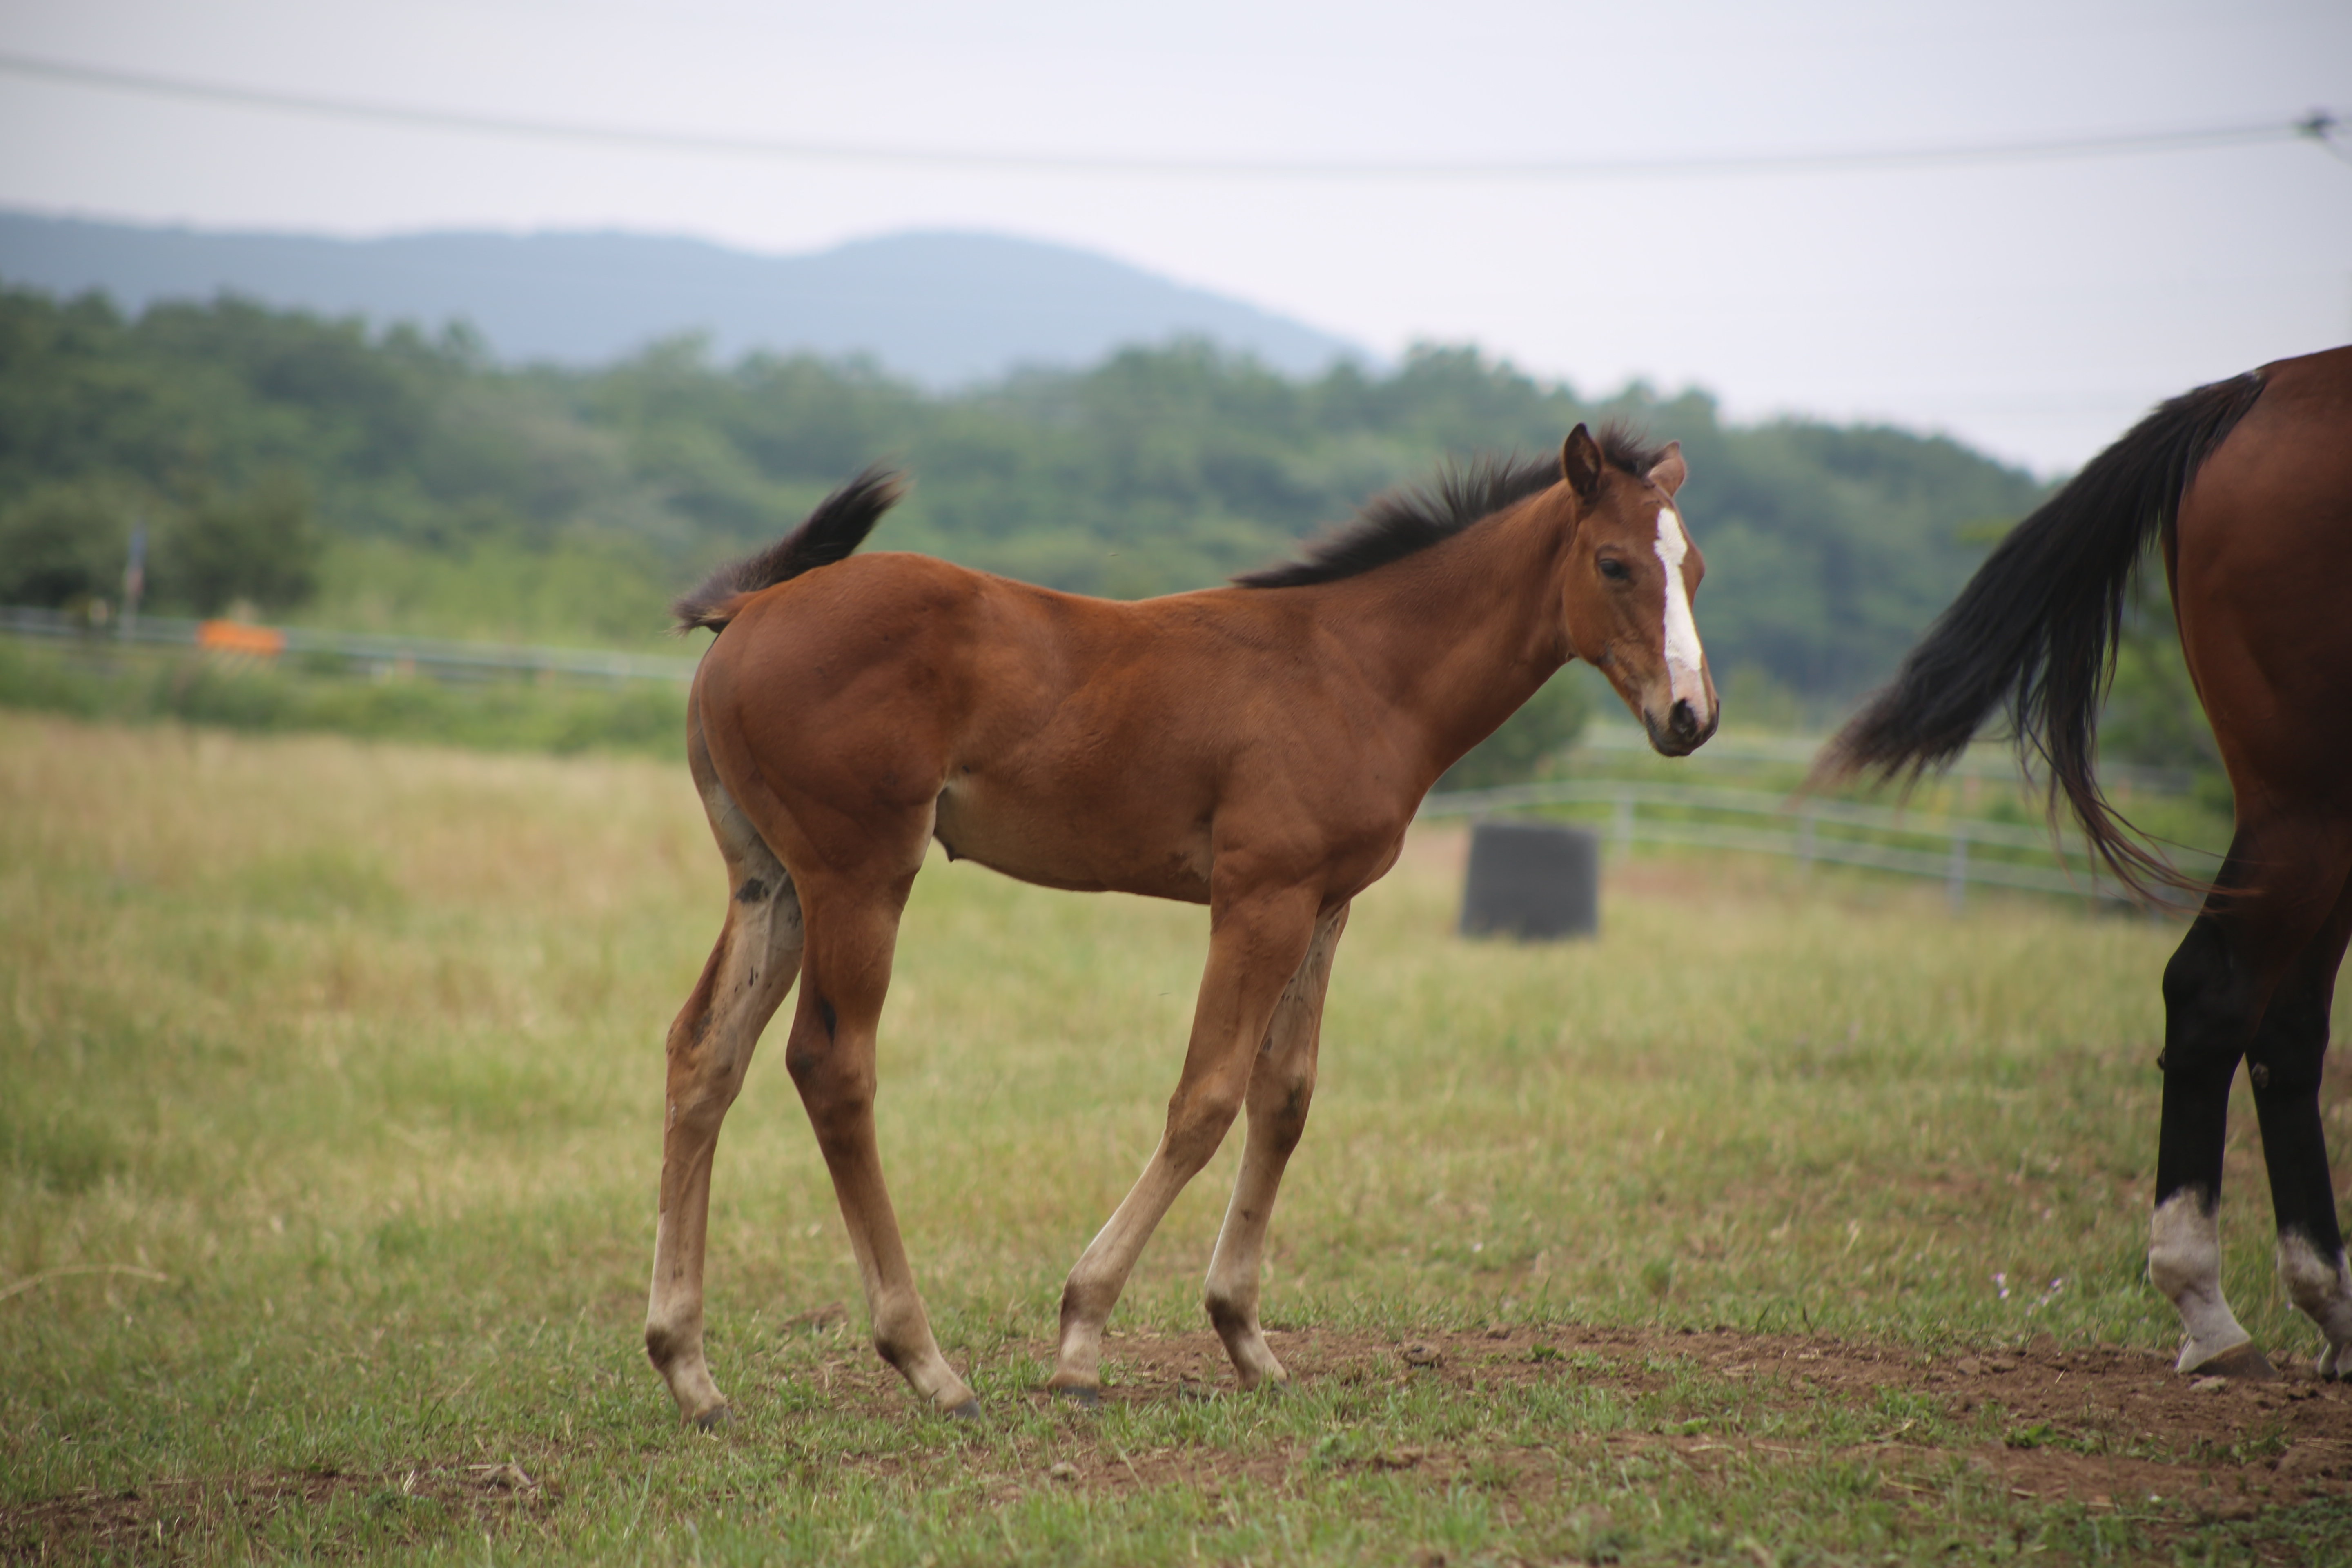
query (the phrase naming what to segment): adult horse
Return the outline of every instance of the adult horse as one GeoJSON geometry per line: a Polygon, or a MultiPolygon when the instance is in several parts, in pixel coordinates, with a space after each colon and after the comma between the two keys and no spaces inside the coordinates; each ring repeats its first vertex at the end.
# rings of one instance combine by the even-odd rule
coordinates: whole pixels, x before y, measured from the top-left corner
{"type": "Polygon", "coordinates": [[[968,1415],[976,1400],[935,1344],[886,1191],[874,1132],[875,1045],[900,912],[929,845],[1049,888],[1146,893],[1209,906],[1210,947],[1184,1063],[1157,1152],[1067,1279],[1053,1388],[1095,1402],[1104,1323],[1152,1229],[1246,1105],[1248,1127],[1238,1181],[1209,1267],[1205,1304],[1244,1388],[1287,1379],[1258,1325],[1260,1256],[1278,1183],[1308,1114],[1325,985],[1351,899],[1391,867],[1420,801],[1436,778],[1574,656],[1602,668],[1665,754],[1685,754],[1713,733],[1719,710],[1689,607],[1704,567],[1672,501],[1686,470],[1678,452],[1577,426],[1555,462],[1476,465],[1425,494],[1384,497],[1306,558],[1216,589],[1129,604],[1068,595],[908,554],[850,554],[900,492],[897,478],[871,469],[820,505],[798,531],[678,601],[680,625],[716,629],[689,699],[688,761],[730,877],[727,916],[712,955],[667,1037],[667,1130],[646,1345],[687,1420],[708,1425],[728,1414],[704,1358],[702,1274],[713,1148],[763,1025],[804,973],[784,1055],[837,1192],[879,1352],[934,1408],[968,1415]]]}
{"type": "Polygon", "coordinates": [[[2006,707],[2021,746],[2046,761],[2053,818],[2063,796],[2105,864],[2137,891],[2159,882],[2204,891],[2203,906],[2164,973],[2163,1089],[2148,1273],[2179,1310],[2187,1333],[2179,1370],[2254,1377],[2275,1375],[2222,1295],[2217,1222],[2228,1096],[2240,1059],[2247,1062],[2277,1219],[2276,1267],[2292,1301],[2322,1329],[2321,1374],[2352,1373],[2352,1285],[2339,1232],[2318,1100],[2334,983],[2352,924],[2352,348],[2276,363],[2162,405],[2005,539],[1897,674],[1829,744],[1815,777],[1916,775],[1954,757],[1995,710],[2006,707]],[[2116,648],[2126,584],[2150,540],[2159,544],[2187,662],[2234,790],[2236,826],[2227,858],[2210,889],[2186,881],[2137,843],[2101,795],[2093,771],[2096,718],[2116,648]]]}

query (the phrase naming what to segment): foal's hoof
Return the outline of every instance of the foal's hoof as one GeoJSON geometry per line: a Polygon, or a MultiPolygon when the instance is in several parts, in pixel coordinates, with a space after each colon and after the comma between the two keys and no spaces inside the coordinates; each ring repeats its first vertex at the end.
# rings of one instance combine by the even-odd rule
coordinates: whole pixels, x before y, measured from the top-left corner
{"type": "Polygon", "coordinates": [[[1088,1410],[1099,1410],[1103,1402],[1099,1387],[1089,1385],[1059,1385],[1050,1389],[1054,1395],[1088,1410]]]}
{"type": "Polygon", "coordinates": [[[690,1417],[690,1424],[698,1430],[708,1432],[734,1425],[735,1417],[731,1405],[720,1404],[690,1417]]]}
{"type": "Polygon", "coordinates": [[[2266,1356],[2251,1342],[2232,1348],[2189,1369],[2194,1375],[2218,1377],[2252,1382],[2277,1381],[2280,1375],[2266,1356]]]}
{"type": "Polygon", "coordinates": [[[981,1415],[980,1403],[975,1395],[961,1404],[947,1409],[944,1414],[951,1419],[959,1421],[977,1421],[981,1415]]]}

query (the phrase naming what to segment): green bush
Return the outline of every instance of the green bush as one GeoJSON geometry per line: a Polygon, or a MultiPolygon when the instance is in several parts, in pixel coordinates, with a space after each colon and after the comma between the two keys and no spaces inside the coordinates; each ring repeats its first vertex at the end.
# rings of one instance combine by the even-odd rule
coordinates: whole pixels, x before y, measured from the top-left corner
{"type": "Polygon", "coordinates": [[[118,596],[122,585],[134,502],[123,487],[95,479],[39,484],[0,513],[0,604],[55,607],[118,596]]]}
{"type": "Polygon", "coordinates": [[[152,601],[159,607],[186,608],[203,616],[222,615],[241,603],[268,613],[290,609],[309,600],[319,588],[321,543],[306,484],[290,471],[276,470],[240,496],[206,494],[159,534],[156,543],[152,601]]]}

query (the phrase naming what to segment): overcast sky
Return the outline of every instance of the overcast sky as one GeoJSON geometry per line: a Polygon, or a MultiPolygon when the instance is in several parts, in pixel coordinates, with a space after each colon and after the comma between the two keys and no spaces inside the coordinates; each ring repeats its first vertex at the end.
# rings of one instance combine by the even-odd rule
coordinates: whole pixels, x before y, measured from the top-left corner
{"type": "MultiPolygon", "coordinates": [[[[374,124],[0,73],[0,205],[56,214],[361,236],[448,227],[680,232],[775,254],[911,228],[977,228],[1075,244],[1291,315],[1393,354],[1416,339],[1471,342],[1592,395],[1638,376],[1663,389],[1705,386],[1740,418],[1787,411],[1943,430],[2045,472],[2076,466],[2158,398],[2267,360],[2352,340],[2352,136],[2337,132],[2344,159],[2307,138],[2144,154],[1780,173],[1562,178],[1070,172],[646,150],[586,141],[374,124]]],[[[2352,6],[2342,0],[1976,0],[1967,5],[1696,0],[1660,5],[1193,0],[1181,6],[876,0],[819,5],[710,0],[409,0],[396,6],[324,0],[0,0],[0,52],[257,90],[464,115],[873,148],[1253,163],[1578,163],[1958,147],[2292,122],[2319,106],[2352,117],[2352,6]]]]}

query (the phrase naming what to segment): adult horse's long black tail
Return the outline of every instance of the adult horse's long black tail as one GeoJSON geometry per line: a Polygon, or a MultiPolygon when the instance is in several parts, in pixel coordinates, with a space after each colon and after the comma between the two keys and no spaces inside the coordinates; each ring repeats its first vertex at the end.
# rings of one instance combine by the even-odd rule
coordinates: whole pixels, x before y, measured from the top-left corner
{"type": "Polygon", "coordinates": [[[2047,765],[2053,820],[2063,798],[2101,860],[2134,890],[2198,887],[2141,845],[2099,789],[2095,770],[2097,712],[2111,679],[2127,587],[2149,542],[2169,524],[2193,475],[2261,395],[2263,377],[2256,371],[2187,393],[2158,406],[2009,534],[1904,662],[1893,683],[1873,696],[1824,749],[1810,782],[1818,786],[1864,773],[1910,782],[1953,761],[1997,710],[2006,710],[2021,754],[2047,765]]]}

